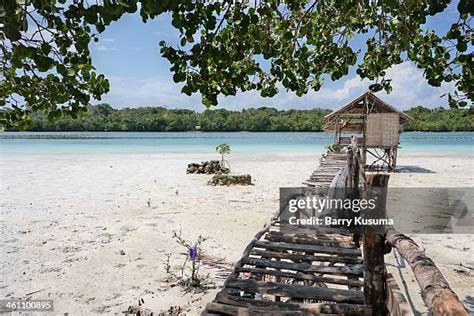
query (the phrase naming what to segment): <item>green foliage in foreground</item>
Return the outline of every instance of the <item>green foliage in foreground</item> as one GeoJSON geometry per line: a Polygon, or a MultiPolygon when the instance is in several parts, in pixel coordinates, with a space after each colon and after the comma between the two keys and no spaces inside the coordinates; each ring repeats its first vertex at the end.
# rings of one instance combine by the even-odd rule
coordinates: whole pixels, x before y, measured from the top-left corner
{"type": "MultiPolygon", "coordinates": [[[[199,125],[201,131],[251,131],[255,132],[272,131],[322,131],[324,124],[324,116],[332,111],[325,109],[297,110],[280,111],[276,109],[266,107],[246,109],[239,112],[222,109],[216,110],[207,110],[201,113],[184,109],[168,109],[161,107],[126,108],[119,110],[113,109],[108,103],[89,107],[89,111],[78,118],[64,117],[54,121],[48,120],[46,115],[38,113],[34,114],[30,131],[192,131],[199,125]]],[[[419,106],[405,112],[415,119],[404,127],[406,131],[474,131],[473,109],[446,109],[442,108],[430,109],[419,106]]]]}
{"type": "Polygon", "coordinates": [[[113,22],[118,21],[128,14],[139,14],[145,23],[164,15],[171,16],[171,24],[179,33],[179,37],[170,42],[160,41],[161,54],[170,64],[174,82],[183,84],[181,92],[188,95],[199,94],[206,108],[218,104],[218,95],[234,95],[241,91],[256,90],[264,97],[273,97],[281,87],[301,95],[320,89],[326,76],[335,81],[347,76],[351,67],[355,67],[358,77],[373,82],[369,87],[374,93],[383,89],[387,92],[392,91],[391,80],[386,70],[407,60],[421,69],[428,84],[436,87],[448,82],[454,85],[447,98],[450,105],[465,107],[474,101],[472,17],[474,13],[473,0],[403,1],[274,0],[270,1],[190,1],[106,0],[102,1],[66,0],[1,0],[0,5],[0,109],[12,109],[0,112],[0,125],[9,128],[29,125],[31,113],[45,111],[52,120],[67,115],[78,116],[93,99],[99,100],[110,88],[107,78],[95,70],[90,49],[92,41],[99,42],[99,37],[113,22]],[[439,32],[427,26],[427,21],[435,16],[445,19],[450,29],[439,32]],[[356,42],[362,40],[366,41],[359,48],[356,42]]]}

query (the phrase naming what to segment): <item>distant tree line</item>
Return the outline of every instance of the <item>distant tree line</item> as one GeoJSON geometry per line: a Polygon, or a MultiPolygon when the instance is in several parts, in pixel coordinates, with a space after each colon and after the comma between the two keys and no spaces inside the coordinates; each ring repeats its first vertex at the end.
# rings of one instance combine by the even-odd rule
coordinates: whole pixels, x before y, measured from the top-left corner
{"type": "Polygon", "coordinates": [[[420,106],[412,108],[404,112],[414,119],[404,126],[404,130],[409,131],[474,131],[474,108],[464,109],[450,109],[440,108],[430,109],[420,106]]]}
{"type": "MultiPolygon", "coordinates": [[[[66,116],[50,122],[44,114],[36,113],[33,117],[29,131],[193,131],[198,127],[202,131],[252,131],[256,132],[271,131],[322,131],[324,124],[324,116],[332,111],[325,109],[297,110],[281,110],[265,107],[245,109],[241,111],[230,111],[225,109],[207,110],[201,113],[185,109],[169,109],[162,107],[148,107],[115,109],[106,103],[88,107],[88,111],[76,119],[66,116]]],[[[405,126],[405,131],[474,131],[473,109],[446,109],[442,108],[430,109],[418,106],[404,112],[415,119],[405,126]]]]}

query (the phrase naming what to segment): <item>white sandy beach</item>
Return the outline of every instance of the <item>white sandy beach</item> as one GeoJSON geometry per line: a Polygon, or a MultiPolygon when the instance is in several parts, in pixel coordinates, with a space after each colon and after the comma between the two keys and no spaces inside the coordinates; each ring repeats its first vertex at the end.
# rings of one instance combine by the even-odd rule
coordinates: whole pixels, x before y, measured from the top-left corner
{"type": "MultiPolygon", "coordinates": [[[[179,306],[190,315],[197,315],[208,301],[212,300],[224,279],[218,275],[226,272],[226,263],[220,268],[204,265],[200,271],[203,275],[210,273],[209,278],[216,286],[205,293],[187,293],[173,282],[166,282],[165,264],[166,254],[171,252],[171,270],[178,274],[184,259],[182,247],[172,238],[173,231],[181,230],[184,238],[193,242],[200,234],[208,239],[203,244],[204,253],[211,258],[222,259],[231,264],[238,259],[245,246],[278,207],[279,187],[300,185],[317,166],[319,157],[310,155],[280,154],[251,156],[234,154],[229,157],[235,173],[251,173],[256,185],[248,187],[207,187],[208,175],[187,175],[185,171],[187,163],[215,159],[215,155],[146,154],[136,155],[70,155],[0,156],[1,233],[0,242],[2,253],[0,260],[0,298],[17,298],[54,299],[55,314],[88,315],[98,313],[120,313],[143,298],[146,307],[155,311],[166,311],[173,306],[179,306]]],[[[474,308],[474,298],[472,270],[463,266],[474,266],[474,235],[424,235],[415,237],[444,274],[453,288],[468,307],[474,308]]],[[[450,156],[441,153],[433,155],[423,154],[399,154],[399,166],[419,166],[434,173],[414,172],[397,173],[391,176],[390,186],[474,186],[474,174],[473,155],[450,156]]],[[[402,275],[407,287],[416,293],[417,285],[408,268],[402,268],[400,274],[394,266],[391,270],[401,280],[402,275]]],[[[413,304],[422,312],[420,295],[412,295],[413,304]]]]}

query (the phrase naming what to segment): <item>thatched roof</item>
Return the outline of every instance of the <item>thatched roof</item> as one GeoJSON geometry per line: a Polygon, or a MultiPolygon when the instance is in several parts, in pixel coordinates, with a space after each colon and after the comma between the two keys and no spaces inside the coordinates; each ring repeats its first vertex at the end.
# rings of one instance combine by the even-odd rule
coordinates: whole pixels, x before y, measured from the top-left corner
{"type": "MultiPolygon", "coordinates": [[[[337,118],[346,115],[346,116],[361,117],[371,113],[398,113],[400,118],[400,125],[408,122],[413,119],[401,111],[400,111],[382,100],[369,91],[349,103],[325,116],[326,125],[324,129],[327,131],[334,130],[337,118]]],[[[358,129],[355,125],[353,129],[358,129]]]]}

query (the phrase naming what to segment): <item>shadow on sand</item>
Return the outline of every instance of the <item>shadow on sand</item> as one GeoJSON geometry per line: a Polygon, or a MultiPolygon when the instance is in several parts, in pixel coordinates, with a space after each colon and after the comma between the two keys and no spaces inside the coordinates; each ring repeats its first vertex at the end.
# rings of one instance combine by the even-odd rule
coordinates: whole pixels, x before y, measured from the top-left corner
{"type": "Polygon", "coordinates": [[[436,173],[433,171],[419,166],[411,165],[400,165],[396,167],[396,172],[401,173],[436,173]]]}
{"type": "Polygon", "coordinates": [[[418,316],[422,315],[420,311],[417,310],[414,304],[408,288],[407,281],[404,276],[401,269],[406,268],[406,262],[396,249],[393,249],[393,254],[395,258],[396,262],[396,265],[394,265],[397,269],[402,282],[403,288],[403,293],[406,297],[406,298],[412,309],[414,316],[418,316]]]}

